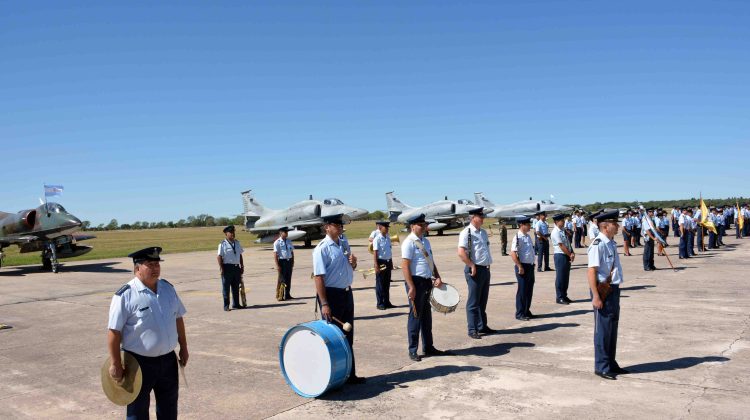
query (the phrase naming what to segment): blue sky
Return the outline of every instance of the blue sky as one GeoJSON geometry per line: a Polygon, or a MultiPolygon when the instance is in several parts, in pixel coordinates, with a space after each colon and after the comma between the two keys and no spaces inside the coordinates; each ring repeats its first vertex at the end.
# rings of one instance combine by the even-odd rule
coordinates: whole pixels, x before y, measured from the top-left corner
{"type": "Polygon", "coordinates": [[[45,182],[66,186],[60,202],[79,217],[99,224],[116,217],[120,222],[174,220],[203,213],[227,217],[241,212],[240,191],[251,188],[266,206],[280,208],[311,195],[338,197],[351,205],[384,210],[384,192],[392,190],[406,203],[418,205],[442,198],[470,197],[479,190],[498,203],[550,196],[566,203],[664,198],[747,196],[747,163],[750,138],[750,3],[743,1],[606,2],[588,1],[461,2],[311,1],[285,2],[3,2],[0,18],[0,99],[1,210],[13,211],[34,206],[45,182]]]}

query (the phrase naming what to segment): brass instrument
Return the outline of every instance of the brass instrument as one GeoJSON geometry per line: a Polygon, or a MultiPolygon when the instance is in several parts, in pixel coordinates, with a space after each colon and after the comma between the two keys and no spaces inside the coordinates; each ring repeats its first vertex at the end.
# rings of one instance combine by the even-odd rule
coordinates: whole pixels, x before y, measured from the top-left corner
{"type": "MultiPolygon", "coordinates": [[[[395,234],[390,236],[391,242],[394,243],[400,244],[400,239],[398,234],[395,234]]],[[[373,242],[370,242],[368,246],[368,251],[369,253],[374,255],[375,251],[374,250],[373,242]]]]}
{"type": "MultiPolygon", "coordinates": [[[[375,269],[374,267],[366,270],[358,270],[356,271],[361,271],[363,274],[363,278],[367,279],[367,276],[375,273],[375,269]]],[[[382,264],[379,266],[380,270],[384,270],[387,268],[385,264],[382,264]]]]}

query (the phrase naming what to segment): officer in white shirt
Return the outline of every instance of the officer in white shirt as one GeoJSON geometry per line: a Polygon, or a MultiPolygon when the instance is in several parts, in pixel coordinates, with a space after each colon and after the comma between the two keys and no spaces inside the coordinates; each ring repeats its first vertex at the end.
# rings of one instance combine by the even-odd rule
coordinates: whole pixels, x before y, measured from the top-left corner
{"type": "Polygon", "coordinates": [[[575,233],[574,238],[575,244],[575,248],[583,248],[581,242],[581,238],[583,231],[583,227],[585,219],[583,217],[580,210],[576,210],[574,215],[573,220],[575,227],[575,233]]]}
{"type": "Polygon", "coordinates": [[[672,209],[670,217],[672,223],[673,233],[674,237],[680,237],[679,220],[679,219],[681,215],[681,209],[678,207],[676,207],[672,209]]]}
{"type": "Polygon", "coordinates": [[[342,214],[323,216],[324,228],[327,236],[317,244],[312,254],[314,279],[317,296],[317,302],[320,306],[323,319],[333,323],[344,333],[352,351],[352,367],[347,383],[359,384],[365,382],[365,378],[356,376],[355,361],[353,349],[354,321],[354,302],[351,287],[353,280],[353,271],[357,265],[357,258],[352,254],[348,243],[341,239],[344,224],[349,222],[348,218],[342,214]],[[342,323],[348,323],[352,326],[350,331],[344,331],[342,323]],[[340,323],[336,322],[333,318],[339,319],[340,323]]]}
{"type": "Polygon", "coordinates": [[[440,287],[442,283],[438,270],[434,263],[431,247],[429,240],[424,236],[427,230],[427,224],[424,213],[410,217],[407,221],[410,227],[411,232],[404,241],[401,247],[402,255],[402,269],[405,280],[407,294],[410,304],[407,326],[408,336],[408,348],[410,360],[420,361],[422,356],[417,353],[420,333],[422,337],[423,356],[431,356],[452,355],[451,351],[441,351],[435,348],[433,343],[431,307],[429,301],[431,293],[433,287],[440,287]]]}
{"type": "Polygon", "coordinates": [[[513,238],[511,245],[511,256],[513,260],[515,273],[518,284],[516,296],[516,311],[515,315],[516,319],[528,321],[533,315],[530,310],[535,279],[534,268],[534,252],[532,239],[529,233],[531,225],[531,219],[526,216],[520,216],[516,220],[519,226],[519,230],[513,238]]]}
{"type": "Polygon", "coordinates": [[[554,261],[556,273],[555,287],[556,291],[556,303],[568,305],[572,302],[568,297],[567,293],[568,289],[571,265],[575,258],[575,254],[568,237],[564,231],[564,222],[566,215],[562,214],[558,214],[552,217],[555,227],[552,231],[550,239],[553,246],[554,254],[554,261]]]}
{"type": "Polygon", "coordinates": [[[549,227],[546,221],[546,212],[541,212],[537,213],[538,220],[536,226],[535,234],[537,242],[535,243],[535,247],[537,255],[537,271],[553,271],[549,265],[549,240],[550,234],[549,227]]]}
{"type": "Polygon", "coordinates": [[[240,285],[244,271],[244,263],[242,254],[244,251],[239,241],[235,239],[235,228],[232,224],[223,229],[226,238],[219,244],[217,259],[219,265],[222,281],[223,298],[225,311],[229,311],[229,292],[231,287],[233,304],[232,308],[239,309],[243,307],[240,302],[239,295],[240,285]]]}
{"type": "Polygon", "coordinates": [[[274,261],[278,273],[277,290],[277,297],[282,296],[283,300],[294,299],[291,295],[291,281],[294,264],[294,247],[291,240],[288,239],[288,227],[281,227],[279,230],[279,236],[273,244],[274,252],[274,261]],[[279,289],[283,287],[283,295],[279,289]]]}
{"type": "Polygon", "coordinates": [[[474,339],[481,339],[480,334],[491,334],[496,332],[488,326],[486,309],[488,301],[491,280],[490,269],[492,262],[489,239],[487,233],[482,227],[485,218],[484,209],[480,207],[469,211],[471,222],[459,235],[458,244],[458,256],[465,265],[464,272],[468,288],[468,296],[466,306],[466,310],[468,329],[468,336],[474,339]]]}
{"type": "MultiPolygon", "coordinates": [[[[656,237],[650,226],[645,216],[643,216],[641,223],[642,227],[641,232],[644,242],[644,249],[642,258],[644,271],[651,271],[656,270],[654,262],[654,258],[656,237]]],[[[655,209],[650,207],[647,211],[648,217],[652,217],[655,209]]]]}
{"type": "Polygon", "coordinates": [[[615,380],[617,374],[625,374],[629,372],[620,367],[616,360],[616,348],[620,309],[620,286],[623,282],[622,268],[614,239],[619,227],[618,222],[618,210],[600,212],[595,219],[601,232],[588,249],[588,281],[591,294],[595,317],[594,336],[595,358],[595,374],[605,379],[615,380]],[[600,295],[597,285],[608,283],[611,291],[605,298],[600,295]]]}
{"type": "Polygon", "coordinates": [[[124,374],[121,357],[121,349],[134,356],[140,366],[142,374],[142,387],[137,397],[126,409],[127,419],[147,419],[149,415],[150,393],[154,390],[156,402],[156,409],[160,419],[176,419],[178,407],[178,363],[185,367],[189,356],[183,318],[186,311],[173,286],[165,280],[160,278],[161,247],[150,247],[128,255],[133,259],[135,277],[119,289],[112,298],[109,312],[108,331],[108,350],[111,362],[109,373],[112,378],[117,381],[121,380],[124,374]],[[179,342],[179,360],[174,351],[179,342]]]}
{"type": "Polygon", "coordinates": [[[375,282],[376,300],[376,307],[380,310],[384,310],[395,307],[390,300],[390,292],[391,276],[393,268],[392,253],[392,245],[389,233],[390,221],[377,221],[377,234],[373,239],[373,248],[374,268],[376,276],[375,282]]]}

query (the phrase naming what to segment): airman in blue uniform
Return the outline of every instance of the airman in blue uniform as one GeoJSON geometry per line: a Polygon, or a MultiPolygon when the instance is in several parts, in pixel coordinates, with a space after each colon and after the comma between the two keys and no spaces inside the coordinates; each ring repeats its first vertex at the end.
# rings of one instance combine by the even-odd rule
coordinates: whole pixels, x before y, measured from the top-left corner
{"type": "Polygon", "coordinates": [[[288,239],[288,227],[283,227],[279,229],[279,236],[273,244],[275,265],[278,273],[277,290],[277,299],[281,294],[279,288],[283,287],[283,300],[294,299],[291,295],[291,282],[294,264],[294,247],[291,240],[288,239]]]}
{"type": "MultiPolygon", "coordinates": [[[[652,271],[656,269],[654,259],[656,237],[652,231],[648,222],[644,215],[641,222],[642,227],[641,232],[644,241],[643,264],[644,271],[652,271]]],[[[647,211],[647,216],[652,217],[655,209],[650,207],[647,211]]]]}
{"type": "Polygon", "coordinates": [[[376,294],[376,309],[383,310],[396,307],[390,302],[390,294],[391,274],[393,269],[392,254],[392,246],[389,234],[390,221],[376,221],[378,232],[373,239],[373,246],[374,268],[376,276],[375,284],[376,294]]]}
{"type": "Polygon", "coordinates": [[[552,271],[552,270],[549,264],[549,252],[550,248],[549,243],[550,234],[549,227],[546,221],[546,212],[540,212],[538,215],[539,218],[537,222],[535,232],[537,240],[536,246],[537,260],[537,271],[552,271]]]}
{"type": "Polygon", "coordinates": [[[554,261],[556,273],[555,287],[556,293],[556,303],[569,305],[572,301],[568,298],[568,290],[571,264],[575,258],[575,252],[571,246],[570,241],[564,231],[564,220],[566,215],[562,214],[558,214],[553,217],[555,227],[552,231],[550,238],[554,251],[554,261]]]}
{"type": "Polygon", "coordinates": [[[620,287],[623,282],[622,268],[614,239],[618,229],[618,210],[600,212],[596,219],[601,232],[588,249],[588,271],[587,276],[594,309],[594,324],[595,374],[605,379],[614,380],[618,374],[624,374],[629,372],[620,367],[616,360],[617,340],[620,310],[620,287]],[[608,282],[611,292],[605,297],[601,296],[597,285],[608,282]]]}
{"type": "Polygon", "coordinates": [[[427,231],[427,224],[424,213],[410,217],[407,221],[410,227],[411,232],[404,241],[401,247],[402,255],[402,269],[405,280],[407,296],[410,303],[410,309],[407,323],[408,349],[410,359],[414,361],[420,361],[422,356],[417,353],[420,334],[422,339],[423,356],[432,356],[453,355],[451,351],[440,351],[434,347],[432,329],[432,315],[429,301],[431,293],[433,287],[440,287],[442,283],[439,272],[434,262],[430,242],[424,235],[427,231]]]}
{"type": "Polygon", "coordinates": [[[154,391],[156,402],[156,412],[159,419],[176,419],[178,410],[178,363],[185,366],[189,358],[183,316],[187,312],[173,286],[165,280],[160,278],[161,247],[150,247],[128,255],[133,259],[135,277],[117,291],[111,300],[108,325],[108,349],[111,360],[110,375],[114,380],[120,380],[124,375],[120,350],[132,354],[138,362],[142,372],[142,387],[137,397],[126,409],[126,416],[128,420],[149,419],[150,393],[154,391]],[[178,343],[180,347],[179,360],[174,351],[178,343]]]}
{"type": "Polygon", "coordinates": [[[235,240],[235,228],[232,224],[223,229],[226,238],[219,244],[218,249],[217,260],[219,265],[222,282],[222,286],[224,306],[224,311],[230,311],[229,306],[230,300],[229,296],[230,288],[233,302],[232,308],[237,309],[242,308],[239,296],[240,285],[244,271],[244,262],[242,254],[244,251],[239,241],[235,240]]]}
{"type": "Polygon", "coordinates": [[[466,306],[466,312],[468,328],[468,336],[474,339],[481,339],[480,334],[491,334],[495,332],[488,324],[486,310],[491,282],[490,266],[493,262],[490,250],[490,243],[487,233],[482,227],[485,218],[482,207],[468,211],[472,222],[459,234],[458,245],[458,256],[465,265],[464,272],[468,288],[468,296],[466,306]]]}
{"type": "Polygon", "coordinates": [[[344,333],[352,351],[352,368],[346,383],[360,384],[365,382],[365,378],[357,376],[353,349],[354,323],[354,303],[351,286],[353,279],[353,271],[357,265],[357,258],[352,253],[348,243],[341,239],[344,224],[349,220],[342,213],[323,217],[324,227],[327,236],[320,241],[313,251],[313,272],[317,297],[317,302],[320,306],[323,319],[333,323],[344,333]],[[343,323],[349,323],[353,327],[348,332],[343,330],[343,323]]]}
{"type": "Polygon", "coordinates": [[[516,310],[515,315],[516,319],[527,321],[533,317],[530,308],[533,296],[533,290],[535,281],[534,264],[534,252],[532,240],[529,234],[531,224],[531,220],[528,216],[517,217],[517,223],[519,226],[519,230],[513,238],[511,245],[511,254],[514,264],[514,269],[518,285],[516,296],[516,310]]]}

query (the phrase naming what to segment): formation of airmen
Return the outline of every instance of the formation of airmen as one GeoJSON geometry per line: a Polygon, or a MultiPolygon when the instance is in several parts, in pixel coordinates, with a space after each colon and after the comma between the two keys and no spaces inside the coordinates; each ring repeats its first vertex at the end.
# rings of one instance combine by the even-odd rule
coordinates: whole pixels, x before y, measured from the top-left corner
{"type": "MultiPolygon", "coordinates": [[[[575,249],[581,248],[589,235],[587,279],[595,318],[594,339],[594,374],[613,381],[620,374],[629,373],[616,361],[620,290],[624,277],[615,239],[620,227],[619,210],[601,210],[586,217],[580,211],[572,215],[558,214],[553,217],[554,228],[550,230],[543,211],[533,220],[526,216],[515,219],[519,229],[511,241],[510,253],[517,282],[515,318],[526,321],[534,317],[531,309],[536,271],[555,271],[556,303],[566,305],[572,302],[567,295],[571,265],[576,257],[575,249]],[[549,265],[549,244],[553,249],[554,270],[549,265]]],[[[108,327],[109,373],[114,381],[121,381],[124,375],[121,350],[135,357],[141,366],[143,385],[136,399],[127,406],[127,418],[147,418],[151,390],[155,393],[157,415],[161,418],[176,418],[178,390],[177,367],[186,365],[189,356],[183,318],[185,308],[171,284],[160,277],[161,247],[151,247],[129,254],[133,260],[135,277],[115,293],[111,302],[108,327]],[[179,343],[178,356],[174,351],[179,343]]],[[[322,317],[340,328],[348,341],[352,356],[352,366],[346,383],[363,384],[367,379],[357,375],[354,360],[354,302],[351,285],[358,260],[343,233],[347,218],[340,214],[324,217],[325,238],[312,251],[316,304],[322,317]]],[[[423,356],[451,356],[452,352],[438,350],[434,344],[430,298],[431,290],[443,284],[427,234],[428,224],[423,213],[407,220],[410,233],[401,245],[402,268],[409,305],[407,325],[408,358],[419,362],[423,356]],[[421,336],[422,354],[418,353],[421,336]]],[[[469,293],[466,305],[467,335],[474,340],[497,332],[488,325],[487,312],[492,260],[488,233],[483,227],[485,216],[481,207],[470,212],[470,223],[458,235],[457,254],[463,265],[469,293]]],[[[703,227],[700,216],[690,208],[674,209],[670,214],[658,208],[627,211],[622,220],[625,257],[630,255],[629,248],[640,246],[637,238],[642,237],[644,245],[644,271],[654,270],[653,255],[656,243],[660,243],[659,253],[663,253],[671,224],[674,237],[680,237],[680,259],[694,255],[693,242],[697,226],[703,227]]],[[[238,297],[244,270],[243,248],[234,236],[234,225],[224,228],[225,238],[219,245],[217,258],[222,279],[224,310],[241,307],[238,297]]],[[[371,237],[376,278],[376,307],[382,311],[393,307],[389,293],[393,263],[388,221],[378,221],[371,237]]],[[[740,230],[738,218],[750,218],[749,205],[743,204],[739,213],[725,208],[711,208],[708,218],[717,229],[709,235],[706,249],[723,246],[722,236],[734,221],[738,238],[748,235],[748,223],[740,230]]],[[[294,248],[281,228],[273,245],[276,268],[279,274],[277,299],[290,299],[294,248]]],[[[702,230],[699,234],[699,252],[704,245],[702,230]]]]}

